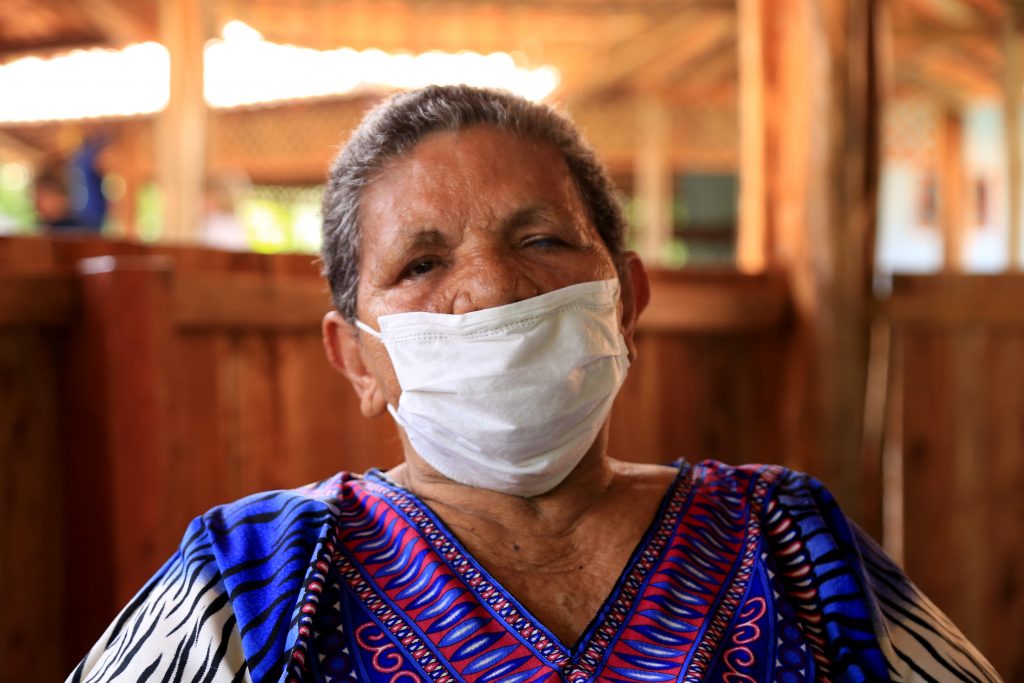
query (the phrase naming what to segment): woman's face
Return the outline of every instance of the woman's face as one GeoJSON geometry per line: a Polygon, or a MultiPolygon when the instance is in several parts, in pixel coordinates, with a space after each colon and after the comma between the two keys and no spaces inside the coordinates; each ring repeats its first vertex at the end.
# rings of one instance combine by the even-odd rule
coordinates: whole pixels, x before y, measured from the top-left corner
{"type": "MultiPolygon", "coordinates": [[[[438,133],[427,137],[409,154],[388,165],[365,189],[360,202],[361,257],[357,314],[363,322],[378,330],[377,316],[401,312],[418,311],[459,314],[515,302],[573,284],[617,276],[613,260],[588,215],[563,158],[554,148],[485,125],[453,133],[438,133]]],[[[400,391],[382,344],[363,334],[367,364],[381,383],[388,402],[396,405],[400,391]]]]}
{"type": "Polygon", "coordinates": [[[616,272],[610,255],[590,220],[563,159],[555,149],[545,144],[526,140],[485,125],[454,133],[428,135],[410,154],[392,163],[364,190],[360,205],[361,263],[357,310],[362,321],[376,327],[376,316],[407,311],[425,311],[460,314],[522,300],[575,283],[612,277],[616,272]]]}

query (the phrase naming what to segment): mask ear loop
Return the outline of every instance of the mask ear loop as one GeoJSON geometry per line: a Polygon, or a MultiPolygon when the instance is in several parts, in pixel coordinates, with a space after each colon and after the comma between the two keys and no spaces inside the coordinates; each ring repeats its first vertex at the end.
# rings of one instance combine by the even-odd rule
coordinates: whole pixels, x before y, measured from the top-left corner
{"type": "Polygon", "coordinates": [[[377,338],[382,340],[382,334],[378,332],[369,326],[358,319],[356,319],[355,324],[357,328],[377,338]]]}

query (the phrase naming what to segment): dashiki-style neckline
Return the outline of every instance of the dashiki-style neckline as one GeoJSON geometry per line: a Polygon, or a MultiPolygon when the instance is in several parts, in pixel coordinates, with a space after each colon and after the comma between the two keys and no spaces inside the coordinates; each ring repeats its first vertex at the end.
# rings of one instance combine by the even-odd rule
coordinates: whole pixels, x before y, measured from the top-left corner
{"type": "Polygon", "coordinates": [[[756,477],[749,481],[754,490],[735,490],[733,484],[722,486],[700,465],[683,464],[606,600],[575,645],[569,649],[512,596],[468,552],[437,516],[412,494],[388,481],[381,472],[371,471],[340,502],[338,523],[329,546],[332,567],[342,585],[373,620],[356,627],[355,646],[373,650],[372,665],[381,674],[396,672],[389,680],[399,681],[400,668],[411,677],[436,683],[463,681],[522,683],[547,680],[579,683],[595,680],[639,681],[700,680],[744,594],[759,546],[761,505],[774,477],[756,477]]]}

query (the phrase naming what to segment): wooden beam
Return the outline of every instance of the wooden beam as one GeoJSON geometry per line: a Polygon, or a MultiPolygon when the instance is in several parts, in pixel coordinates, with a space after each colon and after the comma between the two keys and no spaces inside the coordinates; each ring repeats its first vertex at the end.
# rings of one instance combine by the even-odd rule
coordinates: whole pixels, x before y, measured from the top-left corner
{"type": "Polygon", "coordinates": [[[147,27],[136,13],[127,8],[138,6],[134,3],[115,2],[111,0],[79,0],[77,4],[79,9],[84,13],[96,30],[105,36],[111,45],[118,47],[151,39],[154,32],[152,27],[147,27]]]}
{"type": "Polygon", "coordinates": [[[964,93],[964,98],[970,100],[980,97],[994,97],[1001,93],[1000,74],[998,70],[988,70],[974,58],[961,56],[944,51],[928,58],[919,58],[917,62],[921,71],[932,76],[934,80],[946,83],[955,90],[964,93]]]}
{"type": "Polygon", "coordinates": [[[927,18],[935,22],[961,27],[969,27],[980,17],[971,5],[960,0],[902,0],[905,4],[927,18]]]}
{"type": "Polygon", "coordinates": [[[719,86],[727,84],[735,91],[738,86],[738,59],[736,43],[735,22],[733,22],[733,31],[728,40],[724,41],[719,45],[719,49],[711,51],[697,62],[690,65],[692,69],[679,84],[685,88],[698,88],[712,86],[719,86]]]}
{"type": "Polygon", "coordinates": [[[137,222],[138,207],[137,202],[138,193],[146,177],[141,167],[149,160],[148,146],[143,144],[143,129],[145,125],[142,121],[127,121],[122,123],[109,149],[111,160],[110,166],[123,180],[123,194],[112,201],[109,208],[115,223],[119,227],[124,238],[133,239],[138,237],[137,222]]]}
{"type": "Polygon", "coordinates": [[[174,241],[194,240],[200,231],[202,195],[206,162],[207,109],[203,95],[203,51],[207,33],[202,0],[160,0],[160,30],[162,41],[170,53],[171,70],[170,99],[166,108],[158,117],[156,136],[157,179],[162,191],[164,223],[162,237],[174,241]]]}
{"type": "Polygon", "coordinates": [[[880,82],[878,26],[881,0],[741,0],[739,5],[741,105],[741,266],[756,267],[760,260],[790,273],[797,335],[787,361],[789,385],[781,389],[787,400],[785,432],[792,465],[813,470],[827,481],[856,518],[863,496],[861,456],[868,347],[867,303],[872,284],[874,260],[874,232],[879,165],[880,82]]]}
{"type": "Polygon", "coordinates": [[[192,273],[178,272],[175,277],[172,299],[174,325],[184,329],[223,328],[228,327],[243,328],[317,330],[324,314],[332,308],[330,296],[322,279],[316,277],[275,280],[266,276],[237,273],[192,273]]]}
{"type": "Polygon", "coordinates": [[[38,148],[23,140],[22,138],[3,130],[0,130],[0,147],[6,147],[18,155],[33,163],[46,156],[46,151],[38,148]]]}
{"type": "Polygon", "coordinates": [[[960,109],[965,105],[966,94],[953,88],[947,83],[923,73],[915,65],[901,64],[893,68],[893,83],[912,86],[916,90],[921,90],[938,101],[945,107],[953,109],[960,109]]]}
{"type": "Polygon", "coordinates": [[[965,210],[966,188],[963,153],[963,132],[960,111],[947,109],[941,118],[939,128],[938,161],[939,168],[938,193],[940,219],[943,241],[943,269],[948,272],[962,272],[964,268],[964,245],[966,229],[966,214],[965,210]]]}
{"type": "Polygon", "coordinates": [[[754,333],[780,330],[785,325],[791,312],[789,292],[784,273],[776,271],[754,275],[734,273],[691,273],[676,271],[653,271],[651,275],[652,289],[651,301],[640,322],[640,329],[646,331],[695,334],[754,333]]]}
{"type": "Polygon", "coordinates": [[[672,234],[673,171],[669,159],[672,132],[670,115],[664,103],[654,99],[645,99],[638,106],[638,142],[635,164],[636,198],[639,206],[639,252],[648,263],[655,264],[660,261],[672,234]]]}
{"type": "Polygon", "coordinates": [[[925,276],[895,276],[891,296],[878,305],[878,313],[890,321],[903,327],[962,328],[971,325],[1024,328],[1024,278],[1020,275],[978,275],[946,274],[925,276]]]}
{"type": "Polygon", "coordinates": [[[765,111],[766,85],[764,54],[765,9],[762,0],[738,0],[739,124],[739,164],[740,168],[739,221],[737,241],[737,265],[743,272],[759,272],[765,268],[768,256],[767,228],[766,145],[768,124],[765,111]]]}
{"type": "Polygon", "coordinates": [[[631,89],[649,92],[664,90],[667,86],[667,82],[680,76],[685,77],[688,70],[697,68],[700,63],[726,50],[731,50],[735,37],[735,22],[733,17],[724,13],[709,13],[699,23],[695,22],[690,28],[687,39],[677,40],[658,56],[656,60],[636,71],[629,79],[629,85],[631,89]]]}
{"type": "Polygon", "coordinates": [[[708,12],[687,7],[686,9],[652,17],[647,27],[633,34],[601,54],[601,68],[590,68],[587,76],[566,87],[561,97],[571,106],[578,106],[614,87],[643,69],[659,61],[663,55],[676,49],[680,43],[680,36],[688,35],[695,22],[701,22],[708,12]]]}
{"type": "MultiPolygon", "coordinates": [[[[642,10],[654,13],[677,10],[681,8],[697,8],[719,10],[731,10],[734,6],[733,0],[648,0],[639,3],[629,0],[502,0],[500,4],[504,7],[545,10],[574,11],[590,14],[601,14],[613,12],[632,12],[642,10]]],[[[481,6],[479,0],[418,0],[416,5],[438,8],[458,8],[475,9],[481,6]]]]}
{"type": "Polygon", "coordinates": [[[33,274],[0,274],[0,329],[18,327],[65,327],[73,322],[78,303],[77,292],[72,279],[68,276],[60,276],[33,274]]]}
{"type": "Polygon", "coordinates": [[[1024,9],[1020,0],[1015,0],[1010,4],[1011,19],[1004,22],[1003,37],[1004,63],[1004,132],[1007,152],[1008,206],[1008,224],[1007,247],[1009,268],[1016,271],[1022,268],[1021,184],[1024,179],[1022,171],[1020,118],[1022,113],[1021,106],[1022,88],[1024,84],[1021,61],[1024,57],[1021,34],[1021,24],[1024,19],[1024,9]]]}
{"type": "MultiPolygon", "coordinates": [[[[80,260],[77,265],[82,304],[71,347],[71,392],[66,398],[69,418],[68,439],[77,446],[68,452],[65,462],[69,479],[77,484],[66,491],[68,557],[88,556],[91,560],[66,579],[70,591],[75,581],[87,581],[91,588],[83,598],[82,623],[94,630],[97,621],[108,620],[164,561],[168,548],[174,545],[173,531],[166,529],[167,501],[144,493],[165,480],[174,457],[170,444],[171,422],[168,379],[173,359],[168,311],[172,274],[169,260],[158,257],[123,257],[104,256],[80,260]],[[90,510],[87,526],[79,510],[90,510]],[[132,514],[117,514],[130,509],[132,514]]],[[[70,646],[79,647],[84,636],[68,630],[70,646]]]]}

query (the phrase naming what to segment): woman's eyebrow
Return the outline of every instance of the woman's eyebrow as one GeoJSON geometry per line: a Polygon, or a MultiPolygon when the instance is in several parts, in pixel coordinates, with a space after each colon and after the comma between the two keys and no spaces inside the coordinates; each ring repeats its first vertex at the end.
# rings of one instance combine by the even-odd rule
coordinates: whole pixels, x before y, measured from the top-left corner
{"type": "Polygon", "coordinates": [[[543,204],[535,204],[521,207],[501,220],[503,231],[511,231],[539,222],[554,226],[563,223],[562,213],[553,207],[543,204]]]}
{"type": "Polygon", "coordinates": [[[401,234],[395,238],[389,250],[393,253],[401,255],[426,249],[440,249],[449,247],[448,239],[442,232],[433,228],[425,228],[401,234]]]}

